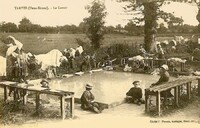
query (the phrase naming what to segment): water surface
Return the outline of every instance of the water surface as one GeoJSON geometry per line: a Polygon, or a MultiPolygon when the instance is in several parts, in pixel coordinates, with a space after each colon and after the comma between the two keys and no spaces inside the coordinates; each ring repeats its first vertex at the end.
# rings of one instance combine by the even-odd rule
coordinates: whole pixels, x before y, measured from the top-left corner
{"type": "Polygon", "coordinates": [[[88,83],[92,83],[94,87],[93,87],[92,91],[95,96],[95,100],[99,102],[101,102],[109,104],[114,102],[118,102],[123,100],[127,91],[132,87],[133,87],[132,82],[136,80],[141,80],[141,87],[143,90],[143,96],[144,94],[144,89],[150,86],[152,82],[156,82],[159,78],[159,76],[145,74],[127,73],[123,72],[103,71],[99,71],[101,72],[97,72],[89,74],[85,74],[81,76],[74,76],[70,78],[56,79],[50,81],[50,84],[51,88],[66,90],[75,92],[75,96],[76,98],[80,98],[82,93],[85,89],[85,84],[88,83]]]}

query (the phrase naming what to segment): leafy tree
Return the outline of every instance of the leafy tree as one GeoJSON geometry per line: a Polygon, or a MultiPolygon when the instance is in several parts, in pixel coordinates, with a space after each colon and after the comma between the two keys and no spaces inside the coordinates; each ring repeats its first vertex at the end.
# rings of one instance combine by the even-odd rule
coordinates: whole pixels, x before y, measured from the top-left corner
{"type": "Polygon", "coordinates": [[[56,27],[46,26],[45,27],[41,27],[41,31],[40,29],[41,33],[57,33],[57,31],[56,27]]]}
{"type": "Polygon", "coordinates": [[[198,8],[198,12],[196,18],[198,21],[199,22],[198,27],[198,31],[200,34],[200,2],[198,2],[197,5],[199,9],[198,8]]]}
{"type": "Polygon", "coordinates": [[[183,25],[183,19],[181,18],[176,17],[172,14],[168,14],[171,15],[168,17],[171,17],[167,19],[169,20],[168,23],[168,27],[171,28],[174,26],[179,26],[183,25]]]}
{"type": "Polygon", "coordinates": [[[31,30],[31,32],[36,33],[36,32],[39,33],[41,32],[41,26],[37,24],[32,24],[30,28],[31,30]]]}
{"type": "Polygon", "coordinates": [[[60,30],[62,33],[74,33],[72,34],[76,33],[79,33],[80,30],[79,27],[78,27],[75,25],[65,25],[61,27],[60,30]]]}
{"type": "Polygon", "coordinates": [[[167,28],[165,27],[163,23],[161,23],[157,31],[158,31],[159,34],[163,33],[162,34],[167,32],[167,28]]]}
{"type": "Polygon", "coordinates": [[[133,21],[129,21],[125,26],[124,29],[127,30],[129,35],[141,35],[144,31],[143,30],[143,26],[139,26],[134,23],[133,21]]]}
{"type": "Polygon", "coordinates": [[[81,33],[85,33],[86,31],[86,24],[84,22],[80,22],[79,26],[78,27],[81,33]]]}
{"type": "Polygon", "coordinates": [[[88,17],[84,19],[84,21],[87,27],[86,34],[90,40],[91,42],[92,47],[95,49],[96,49],[100,48],[100,44],[103,39],[104,33],[104,26],[105,22],[104,20],[106,16],[107,12],[105,12],[105,6],[101,3],[98,1],[94,1],[93,3],[92,1],[92,6],[88,6],[87,9],[88,11],[91,15],[88,17]]]}
{"type": "Polygon", "coordinates": [[[71,30],[71,33],[78,33],[79,31],[78,27],[75,25],[71,25],[69,29],[70,32],[71,30]]]}
{"type": "Polygon", "coordinates": [[[6,22],[2,23],[0,31],[1,30],[3,32],[17,32],[18,29],[16,24],[10,22],[6,23],[4,23],[6,22]]]}
{"type": "MultiPolygon", "coordinates": [[[[128,12],[134,12],[133,15],[143,15],[143,17],[134,17],[133,20],[138,23],[144,22],[144,33],[145,35],[144,40],[145,44],[145,48],[148,52],[152,52],[154,50],[155,46],[155,39],[157,31],[157,23],[156,21],[160,18],[164,19],[167,23],[168,21],[170,25],[178,24],[182,24],[183,20],[181,18],[177,18],[172,14],[164,12],[160,10],[160,6],[161,6],[165,3],[170,3],[164,1],[170,1],[170,0],[118,0],[116,1],[123,2],[129,2],[129,5],[123,8],[128,12]]],[[[171,1],[182,2],[187,2],[192,0],[172,0],[171,1]]],[[[194,0],[191,2],[196,2],[196,0],[194,0]]],[[[199,13],[199,18],[200,16],[200,11],[199,13]]],[[[200,23],[200,20],[199,21],[200,23]]]]}
{"type": "Polygon", "coordinates": [[[121,25],[122,24],[118,24],[117,26],[116,24],[116,28],[119,33],[120,33],[123,28],[121,25]]]}
{"type": "Polygon", "coordinates": [[[115,27],[111,26],[106,26],[105,28],[105,32],[108,33],[114,33],[115,31],[115,27]]]}
{"type": "Polygon", "coordinates": [[[141,24],[141,22],[144,22],[144,31],[145,37],[144,35],[145,48],[148,52],[152,52],[154,50],[155,46],[155,39],[157,31],[157,22],[156,22],[159,17],[160,19],[159,15],[161,14],[161,10],[160,12],[159,8],[162,4],[163,0],[119,0],[122,2],[129,2],[129,5],[123,8],[128,12],[134,12],[133,15],[134,15],[133,18],[134,22],[138,23],[136,24],[141,24]],[[138,17],[138,15],[143,15],[140,17],[138,17]]]}
{"type": "Polygon", "coordinates": [[[31,32],[31,30],[32,24],[30,20],[25,17],[23,18],[22,19],[19,23],[20,23],[18,26],[20,32],[31,32]]]}
{"type": "Polygon", "coordinates": [[[127,23],[124,27],[125,31],[126,29],[130,35],[134,35],[133,34],[136,28],[136,24],[133,23],[133,21],[131,21],[127,23]]]}

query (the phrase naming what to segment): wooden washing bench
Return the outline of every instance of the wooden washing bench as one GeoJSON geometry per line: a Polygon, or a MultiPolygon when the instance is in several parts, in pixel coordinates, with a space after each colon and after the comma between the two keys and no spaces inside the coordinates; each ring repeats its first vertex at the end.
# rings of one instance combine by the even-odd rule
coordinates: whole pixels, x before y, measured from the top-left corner
{"type": "Polygon", "coordinates": [[[12,87],[14,90],[14,94],[13,98],[16,102],[17,98],[17,94],[19,90],[20,91],[24,94],[22,94],[23,104],[25,105],[27,102],[27,92],[30,91],[35,93],[36,98],[35,103],[36,101],[36,112],[40,111],[39,110],[40,102],[40,94],[47,94],[54,95],[60,97],[60,105],[61,115],[62,119],[65,119],[66,115],[65,110],[66,109],[65,105],[65,101],[69,101],[70,105],[70,115],[72,119],[74,115],[74,92],[70,92],[61,90],[52,89],[48,89],[40,87],[36,87],[32,84],[27,84],[14,82],[8,81],[2,81],[4,82],[0,82],[0,86],[4,88],[4,101],[6,102],[8,98],[8,94],[7,92],[8,88],[12,87]]]}
{"type": "MultiPolygon", "coordinates": [[[[145,58],[143,59],[145,63],[149,65],[151,69],[158,68],[159,67],[158,64],[160,62],[164,62],[161,64],[167,64],[168,65],[169,64],[169,60],[167,59],[157,59],[149,58],[145,58]]],[[[182,62],[178,62],[180,63],[180,71],[178,72],[179,74],[184,73],[184,72],[186,68],[186,64],[182,62]]],[[[128,57],[123,57],[125,58],[121,58],[120,64],[123,65],[127,64],[128,60],[128,57]]],[[[174,70],[173,68],[173,72],[176,72],[174,70]]]]}
{"type": "Polygon", "coordinates": [[[150,112],[150,99],[149,101],[150,95],[152,95],[156,96],[156,111],[159,117],[161,114],[161,102],[160,97],[161,99],[160,93],[169,89],[174,89],[174,102],[175,106],[179,106],[180,91],[182,86],[186,86],[187,94],[187,99],[190,100],[191,98],[191,85],[192,81],[197,80],[198,80],[198,94],[200,97],[200,77],[192,76],[182,76],[174,80],[161,85],[156,86],[145,89],[145,112],[148,113],[150,112]]]}
{"type": "MultiPolygon", "coordinates": [[[[148,63],[153,70],[155,68],[157,63],[162,62],[164,63],[162,64],[167,64],[168,65],[170,61],[171,60],[165,59],[158,59],[148,58],[146,59],[147,58],[144,59],[145,63],[148,63]]],[[[179,62],[180,64],[180,72],[181,72],[185,71],[186,67],[186,64],[183,62],[179,62]]],[[[174,68],[173,71],[174,73],[174,68]]]]}

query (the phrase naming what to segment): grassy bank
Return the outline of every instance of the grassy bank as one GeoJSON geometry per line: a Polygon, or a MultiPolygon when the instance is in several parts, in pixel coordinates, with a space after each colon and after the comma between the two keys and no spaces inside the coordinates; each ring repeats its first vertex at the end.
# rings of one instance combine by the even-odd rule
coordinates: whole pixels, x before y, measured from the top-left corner
{"type": "MultiPolygon", "coordinates": [[[[6,36],[11,35],[13,36],[22,43],[24,44],[23,49],[26,51],[33,52],[31,53],[37,54],[46,53],[51,50],[54,49],[58,49],[63,52],[64,48],[70,48],[72,47],[75,48],[79,45],[76,42],[77,37],[79,39],[80,39],[85,42],[89,42],[89,40],[86,36],[85,34],[51,34],[31,33],[0,33],[0,38],[2,35],[6,36]]],[[[124,44],[135,45],[135,43],[143,43],[144,37],[145,36],[128,36],[116,34],[107,34],[109,35],[105,35],[103,42],[102,40],[102,45],[104,46],[108,46],[114,44],[124,44]]],[[[7,48],[4,43],[0,42],[0,55],[1,55],[5,56],[6,48],[7,48]]],[[[171,41],[172,37],[158,37],[157,40],[159,41],[166,40],[170,39],[171,41]]]]}

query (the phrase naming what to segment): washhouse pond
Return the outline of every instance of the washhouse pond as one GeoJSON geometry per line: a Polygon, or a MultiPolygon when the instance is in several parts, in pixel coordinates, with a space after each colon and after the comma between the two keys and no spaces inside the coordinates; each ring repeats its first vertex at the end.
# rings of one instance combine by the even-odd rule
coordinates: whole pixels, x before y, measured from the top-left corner
{"type": "Polygon", "coordinates": [[[50,82],[50,87],[53,89],[61,89],[63,90],[75,92],[75,98],[80,98],[82,94],[85,89],[85,84],[88,83],[92,83],[93,87],[92,91],[95,96],[95,101],[103,103],[110,104],[123,101],[126,95],[126,93],[132,86],[133,88],[132,82],[136,80],[141,80],[141,87],[143,91],[143,98],[144,96],[144,89],[148,87],[159,79],[158,75],[139,74],[133,73],[117,72],[109,71],[98,71],[100,72],[96,72],[88,74],[84,74],[80,76],[74,76],[69,78],[57,79],[52,79],[50,82]]]}

